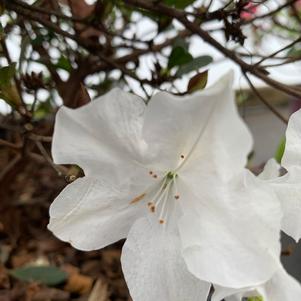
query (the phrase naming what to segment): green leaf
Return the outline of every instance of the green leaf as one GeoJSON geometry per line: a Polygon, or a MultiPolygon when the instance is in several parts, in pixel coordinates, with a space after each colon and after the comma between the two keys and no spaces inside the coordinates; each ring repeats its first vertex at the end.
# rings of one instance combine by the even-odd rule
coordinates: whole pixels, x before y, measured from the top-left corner
{"type": "Polygon", "coordinates": [[[212,57],[207,55],[203,55],[205,56],[201,56],[194,58],[193,59],[193,60],[179,67],[178,72],[177,70],[176,76],[178,76],[179,77],[192,71],[197,71],[201,68],[208,65],[209,64],[213,61],[212,57]]]}
{"type": "Polygon", "coordinates": [[[298,43],[296,44],[287,51],[287,56],[292,57],[299,57],[301,54],[301,43],[298,43]]]}
{"type": "Polygon", "coordinates": [[[173,48],[171,53],[169,57],[168,64],[168,69],[170,69],[176,66],[179,66],[187,63],[193,60],[193,58],[190,53],[183,48],[184,47],[177,46],[173,48]]]}
{"type": "Polygon", "coordinates": [[[64,70],[68,72],[70,72],[72,70],[72,66],[70,62],[67,57],[61,56],[58,61],[55,65],[56,68],[59,68],[64,70]]]}
{"type": "Polygon", "coordinates": [[[51,286],[57,285],[63,282],[67,279],[67,274],[58,268],[57,267],[49,266],[27,266],[29,267],[18,268],[11,271],[10,274],[14,277],[18,279],[23,281],[27,281],[31,282],[32,281],[40,283],[51,286]]]}
{"type": "Polygon", "coordinates": [[[168,5],[171,6],[181,9],[182,9],[195,2],[195,0],[164,0],[163,2],[168,5]]]}
{"type": "Polygon", "coordinates": [[[195,92],[195,91],[204,89],[206,86],[208,78],[208,70],[205,71],[197,74],[191,78],[188,84],[187,91],[189,93],[195,92]]]}
{"type": "Polygon", "coordinates": [[[49,114],[53,112],[53,108],[50,97],[46,101],[40,102],[37,105],[34,111],[33,116],[35,120],[40,120],[44,118],[49,115],[49,114]]]}
{"type": "Polygon", "coordinates": [[[286,137],[282,138],[278,146],[274,156],[275,160],[279,163],[280,163],[284,153],[285,149],[286,139],[284,138],[286,137]]]}
{"type": "Polygon", "coordinates": [[[2,88],[4,86],[10,85],[11,81],[13,78],[15,74],[16,70],[16,63],[13,63],[9,65],[4,67],[0,68],[0,88],[2,88]]]}
{"type": "Polygon", "coordinates": [[[250,297],[246,298],[245,297],[246,301],[264,301],[263,297],[261,296],[256,296],[254,297],[250,297]]]}

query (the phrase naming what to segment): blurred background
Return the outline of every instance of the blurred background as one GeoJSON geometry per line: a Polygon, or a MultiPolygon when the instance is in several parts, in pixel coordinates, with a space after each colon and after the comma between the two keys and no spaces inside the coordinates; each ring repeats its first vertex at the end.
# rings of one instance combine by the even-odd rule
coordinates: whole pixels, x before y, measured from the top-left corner
{"type": "MultiPolygon", "coordinates": [[[[0,1],[0,279],[0,301],[17,300],[33,301],[46,300],[80,300],[85,301],[130,300],[120,265],[120,255],[123,241],[99,251],[81,252],[57,240],[47,229],[49,205],[63,188],[78,177],[83,176],[82,170],[76,166],[57,166],[51,160],[51,146],[54,118],[56,112],[60,105],[76,108],[86,104],[116,86],[139,95],[147,102],[153,94],[160,90],[165,90],[178,95],[185,95],[209,86],[222,74],[233,68],[235,75],[234,85],[239,112],[254,135],[254,147],[248,166],[256,175],[261,171],[266,161],[274,156],[280,162],[284,147],[284,140],[287,121],[290,115],[301,107],[300,69],[301,51],[301,1],[244,1],[222,1],[164,0],[160,1],[84,0],[40,0],[34,1],[16,0],[0,1]],[[187,16],[185,25],[176,16],[179,11],[187,16]]],[[[282,259],[288,271],[301,282],[301,247],[288,237],[283,237],[282,259]]]]}

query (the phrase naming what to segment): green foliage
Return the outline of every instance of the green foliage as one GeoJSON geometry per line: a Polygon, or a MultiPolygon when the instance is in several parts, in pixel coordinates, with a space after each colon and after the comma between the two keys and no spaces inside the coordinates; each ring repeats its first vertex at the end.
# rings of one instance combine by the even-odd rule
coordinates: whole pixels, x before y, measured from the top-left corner
{"type": "Polygon", "coordinates": [[[285,138],[282,138],[278,146],[274,156],[275,160],[279,163],[281,162],[284,152],[285,148],[286,140],[285,138]]]}
{"type": "Polygon", "coordinates": [[[182,9],[190,5],[196,1],[194,0],[164,0],[163,2],[168,5],[171,6],[176,7],[174,8],[182,9]]]}
{"type": "Polygon", "coordinates": [[[50,98],[45,101],[41,102],[39,102],[33,114],[33,116],[35,120],[39,120],[44,118],[48,116],[48,114],[52,113],[54,111],[53,108],[51,101],[51,99],[50,98]]]}
{"type": "Polygon", "coordinates": [[[254,297],[249,297],[245,300],[248,301],[264,301],[263,297],[261,296],[256,296],[254,297]]]}
{"type": "Polygon", "coordinates": [[[16,72],[16,63],[13,63],[9,65],[4,67],[0,68],[0,89],[4,87],[4,86],[8,86],[11,82],[16,72]]]}
{"type": "Polygon", "coordinates": [[[167,68],[170,70],[174,67],[179,67],[175,75],[178,77],[180,77],[192,71],[197,71],[201,68],[210,64],[213,60],[211,56],[207,55],[200,56],[195,58],[189,53],[188,49],[188,45],[185,40],[181,39],[176,40],[176,41],[169,57],[167,68]]]}
{"type": "Polygon", "coordinates": [[[208,70],[205,71],[197,74],[191,78],[188,84],[187,91],[189,93],[195,92],[195,91],[204,89],[206,86],[208,78],[208,70]]]}
{"type": "Polygon", "coordinates": [[[170,69],[176,66],[179,66],[187,63],[193,60],[193,58],[192,56],[187,50],[180,46],[177,46],[173,48],[171,53],[169,57],[168,64],[168,68],[170,69]]]}
{"type": "Polygon", "coordinates": [[[293,57],[299,57],[301,56],[301,52],[300,43],[297,47],[296,45],[289,49],[289,51],[287,53],[288,56],[293,57]]]}
{"type": "Polygon", "coordinates": [[[12,276],[18,279],[23,281],[27,281],[31,282],[32,281],[40,283],[51,286],[57,285],[63,282],[67,279],[67,274],[58,268],[57,267],[49,266],[27,266],[29,267],[24,267],[15,269],[10,272],[12,276]]]}
{"type": "Polygon", "coordinates": [[[68,72],[70,72],[72,70],[72,66],[69,60],[65,56],[61,56],[55,65],[56,68],[62,69],[68,72]]]}
{"type": "Polygon", "coordinates": [[[1,68],[0,69],[0,98],[10,105],[14,107],[17,107],[20,103],[20,97],[15,84],[13,81],[13,79],[16,73],[16,63],[13,63],[9,65],[1,68]]]}
{"type": "Polygon", "coordinates": [[[200,56],[192,59],[192,60],[185,64],[180,66],[176,74],[176,76],[178,76],[179,77],[192,71],[196,71],[201,68],[206,66],[212,62],[213,60],[211,56],[205,55],[204,56],[200,56]]]}

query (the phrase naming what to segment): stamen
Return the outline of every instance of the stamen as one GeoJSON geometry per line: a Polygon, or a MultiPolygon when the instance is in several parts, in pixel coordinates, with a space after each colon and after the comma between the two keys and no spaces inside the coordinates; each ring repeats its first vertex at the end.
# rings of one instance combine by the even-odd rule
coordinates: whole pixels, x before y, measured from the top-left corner
{"type": "Polygon", "coordinates": [[[185,156],[183,154],[180,156],[182,160],[183,158],[184,160],[185,156]]]}
{"type": "Polygon", "coordinates": [[[158,177],[155,173],[153,176],[153,178],[157,178],[158,177]]]}
{"type": "Polygon", "coordinates": [[[174,180],[173,187],[174,185],[174,190],[175,192],[174,197],[176,200],[180,198],[180,194],[178,192],[177,178],[175,178],[174,180]]]}
{"type": "Polygon", "coordinates": [[[171,185],[172,181],[170,181],[167,185],[164,192],[159,200],[158,199],[157,206],[163,199],[162,204],[162,206],[160,211],[161,211],[159,219],[160,223],[161,225],[162,223],[160,222],[166,220],[168,212],[167,206],[168,208],[168,202],[169,192],[171,185]]]}
{"type": "Polygon", "coordinates": [[[130,203],[130,204],[134,204],[137,203],[145,197],[146,193],[144,193],[134,198],[130,203]]]}
{"type": "Polygon", "coordinates": [[[159,222],[160,224],[164,224],[166,222],[162,219],[160,219],[159,222]]]}
{"type": "Polygon", "coordinates": [[[153,171],[149,171],[149,175],[153,175],[153,171]]]}
{"type": "Polygon", "coordinates": [[[149,208],[152,213],[156,212],[155,211],[156,206],[155,205],[153,202],[149,202],[148,205],[149,208]]]}

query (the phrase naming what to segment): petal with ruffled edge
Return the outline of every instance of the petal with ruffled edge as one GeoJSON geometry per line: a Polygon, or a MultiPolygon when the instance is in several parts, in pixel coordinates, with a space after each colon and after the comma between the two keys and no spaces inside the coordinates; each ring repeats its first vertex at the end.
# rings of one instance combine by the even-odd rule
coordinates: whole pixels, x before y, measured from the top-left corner
{"type": "Polygon", "coordinates": [[[232,89],[233,75],[231,71],[221,78],[213,85],[200,92],[187,96],[176,96],[166,93],[158,93],[151,99],[145,112],[145,120],[143,128],[143,133],[146,141],[153,149],[154,154],[160,153],[161,168],[167,167],[172,170],[182,163],[187,160],[187,169],[195,168],[197,163],[198,170],[207,171],[214,170],[214,172],[227,176],[237,169],[244,167],[246,163],[248,153],[250,152],[252,145],[252,137],[244,122],[240,118],[235,104],[233,88],[232,89]]]}
{"type": "Polygon", "coordinates": [[[83,168],[86,175],[95,174],[100,177],[104,176],[116,180],[120,180],[134,168],[142,167],[137,163],[142,157],[144,152],[145,146],[141,138],[141,134],[145,105],[142,99],[132,94],[124,92],[116,88],[98,99],[76,110],[63,107],[57,112],[53,138],[52,149],[52,155],[55,163],[60,164],[76,164],[83,168]]]}
{"type": "Polygon", "coordinates": [[[141,217],[146,212],[146,207],[139,203],[135,204],[130,204],[131,198],[135,199],[135,187],[125,185],[113,186],[109,184],[90,177],[78,178],[75,182],[66,187],[55,200],[50,207],[50,221],[48,227],[56,236],[62,240],[70,243],[76,248],[82,250],[90,250],[99,249],[126,237],[130,228],[137,218],[141,217]]]}
{"type": "Polygon", "coordinates": [[[279,177],[280,166],[274,159],[270,159],[266,164],[262,173],[258,177],[263,180],[265,180],[268,185],[270,185],[277,195],[280,201],[283,212],[282,226],[281,227],[284,232],[292,237],[297,241],[300,239],[301,235],[301,191],[301,168],[290,166],[288,173],[283,176],[279,177]]]}
{"type": "Polygon", "coordinates": [[[269,160],[268,160],[265,165],[263,170],[258,176],[260,179],[265,180],[269,180],[277,178],[280,176],[280,171],[281,167],[279,163],[273,158],[269,160]]]}
{"type": "Polygon", "coordinates": [[[291,116],[289,120],[286,132],[286,139],[285,150],[280,164],[288,170],[292,167],[301,166],[301,110],[300,110],[291,115],[291,116]]]}
{"type": "Polygon", "coordinates": [[[210,289],[210,284],[199,280],[189,273],[186,267],[180,252],[179,238],[176,232],[170,231],[166,225],[161,225],[155,220],[143,218],[137,221],[129,233],[128,237],[124,245],[121,258],[124,275],[132,298],[136,301],[152,301],[156,300],[173,301],[195,301],[206,300],[210,289]]]}
{"type": "Polygon", "coordinates": [[[301,300],[301,288],[300,283],[291,276],[282,268],[273,276],[271,280],[266,283],[263,287],[262,292],[265,296],[264,301],[284,301],[301,300]]]}
{"type": "Polygon", "coordinates": [[[299,110],[290,117],[286,133],[286,139],[285,150],[280,164],[289,172],[282,177],[271,179],[269,182],[273,187],[278,195],[282,205],[284,216],[282,224],[282,230],[291,236],[297,241],[301,238],[301,184],[300,186],[301,180],[301,110],[299,110]]]}
{"type": "Polygon", "coordinates": [[[180,204],[184,213],[179,222],[179,228],[185,261],[190,271],[200,279],[224,286],[236,288],[253,286],[267,281],[279,266],[280,244],[279,240],[280,224],[282,215],[279,201],[271,189],[251,173],[246,170],[228,183],[221,183],[214,177],[203,178],[181,178],[180,174],[178,184],[181,193],[180,204]]]}
{"type": "Polygon", "coordinates": [[[262,297],[262,301],[286,301],[301,300],[301,287],[300,283],[285,271],[285,270],[282,266],[272,277],[269,281],[255,288],[247,289],[237,292],[236,293],[234,289],[218,287],[215,287],[216,292],[213,294],[212,301],[219,301],[223,299],[227,301],[239,301],[243,298],[255,296],[262,297]]]}

